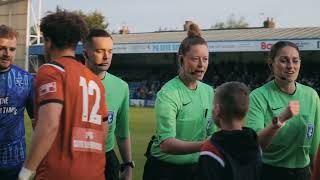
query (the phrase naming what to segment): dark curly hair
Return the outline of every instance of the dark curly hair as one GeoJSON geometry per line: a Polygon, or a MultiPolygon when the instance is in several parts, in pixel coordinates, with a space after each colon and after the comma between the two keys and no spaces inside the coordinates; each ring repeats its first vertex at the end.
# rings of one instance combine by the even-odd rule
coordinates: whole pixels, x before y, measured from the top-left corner
{"type": "Polygon", "coordinates": [[[82,17],[75,13],[64,10],[60,10],[60,11],[50,14],[45,17],[41,19],[40,29],[43,34],[45,40],[50,39],[54,47],[58,49],[72,48],[75,49],[79,41],[83,41],[87,35],[88,31],[88,27],[82,17]]]}

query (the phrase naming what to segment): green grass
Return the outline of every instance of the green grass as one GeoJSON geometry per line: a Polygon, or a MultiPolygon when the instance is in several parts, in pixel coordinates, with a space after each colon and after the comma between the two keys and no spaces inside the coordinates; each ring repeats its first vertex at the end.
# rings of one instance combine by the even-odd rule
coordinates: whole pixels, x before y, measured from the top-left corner
{"type": "MultiPolygon", "coordinates": [[[[155,127],[155,121],[154,110],[151,108],[130,108],[129,114],[131,139],[133,160],[135,161],[136,165],[133,172],[133,179],[136,180],[141,180],[142,178],[144,164],[146,159],[144,155],[146,148],[151,136],[155,131],[154,129],[155,127]]],[[[27,118],[26,119],[25,123],[26,129],[26,137],[27,147],[29,147],[30,140],[32,132],[31,123],[31,121],[27,118]]],[[[121,159],[119,155],[118,157],[121,159]]]]}

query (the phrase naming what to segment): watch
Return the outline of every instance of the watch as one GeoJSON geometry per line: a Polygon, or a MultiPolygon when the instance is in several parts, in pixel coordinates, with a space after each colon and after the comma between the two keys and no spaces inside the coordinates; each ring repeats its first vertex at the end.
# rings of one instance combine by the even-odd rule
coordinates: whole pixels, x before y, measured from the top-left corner
{"type": "Polygon", "coordinates": [[[277,116],[275,116],[274,118],[273,116],[272,123],[273,125],[277,125],[279,120],[277,116]]]}
{"type": "Polygon", "coordinates": [[[272,124],[275,126],[273,127],[277,129],[280,128],[285,125],[285,122],[282,122],[278,119],[280,118],[276,116],[272,119],[272,124]]]}
{"type": "Polygon", "coordinates": [[[127,162],[120,164],[120,171],[123,172],[127,166],[131,166],[129,167],[134,168],[135,166],[135,165],[134,161],[131,161],[127,162]]]}

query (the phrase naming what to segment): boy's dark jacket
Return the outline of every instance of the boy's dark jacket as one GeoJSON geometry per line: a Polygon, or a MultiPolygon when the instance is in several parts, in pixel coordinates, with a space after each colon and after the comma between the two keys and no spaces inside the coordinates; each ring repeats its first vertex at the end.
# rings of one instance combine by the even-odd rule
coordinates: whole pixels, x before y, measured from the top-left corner
{"type": "Polygon", "coordinates": [[[250,179],[258,180],[260,179],[261,159],[261,151],[258,142],[257,135],[255,131],[249,128],[244,127],[242,130],[238,130],[228,131],[222,130],[213,134],[210,140],[205,143],[202,148],[200,154],[198,170],[198,180],[203,180],[252,180],[250,179]]]}

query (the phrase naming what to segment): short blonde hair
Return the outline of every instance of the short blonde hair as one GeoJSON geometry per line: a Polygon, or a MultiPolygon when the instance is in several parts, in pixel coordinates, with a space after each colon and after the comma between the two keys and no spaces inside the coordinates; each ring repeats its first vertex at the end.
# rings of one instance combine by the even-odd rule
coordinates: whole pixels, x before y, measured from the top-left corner
{"type": "Polygon", "coordinates": [[[16,38],[16,39],[18,38],[18,34],[17,31],[10,27],[6,25],[2,24],[1,26],[0,24],[0,38],[4,38],[11,39],[16,38]]]}

